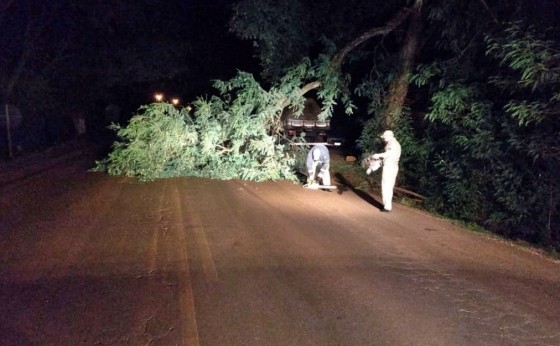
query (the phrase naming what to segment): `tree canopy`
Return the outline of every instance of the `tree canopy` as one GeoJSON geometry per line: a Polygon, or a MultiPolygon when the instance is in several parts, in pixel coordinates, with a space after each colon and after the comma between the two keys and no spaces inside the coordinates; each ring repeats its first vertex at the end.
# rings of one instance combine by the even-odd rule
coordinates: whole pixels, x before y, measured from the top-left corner
{"type": "MultiPolygon", "coordinates": [[[[278,121],[283,107],[301,108],[303,95],[315,92],[323,108],[322,118],[345,112],[352,115],[362,128],[358,143],[364,152],[381,150],[378,135],[383,129],[393,128],[404,147],[399,184],[427,196],[426,206],[439,213],[484,227],[511,237],[554,246],[560,245],[559,189],[559,168],[558,65],[558,27],[554,18],[560,13],[557,2],[549,1],[497,1],[423,0],[386,2],[361,0],[316,2],[303,0],[261,1],[243,0],[233,7],[230,30],[240,38],[251,42],[262,67],[260,83],[251,75],[240,71],[232,80],[215,82],[219,95],[194,102],[194,117],[182,115],[181,126],[193,125],[187,137],[194,139],[185,157],[197,170],[182,170],[181,174],[202,174],[216,178],[270,179],[287,178],[294,164],[278,128],[278,121]],[[268,169],[272,174],[250,175],[251,168],[268,169]]],[[[107,162],[110,172],[123,173],[115,164],[122,161],[118,154],[136,142],[120,128],[123,139],[107,162]]]]}

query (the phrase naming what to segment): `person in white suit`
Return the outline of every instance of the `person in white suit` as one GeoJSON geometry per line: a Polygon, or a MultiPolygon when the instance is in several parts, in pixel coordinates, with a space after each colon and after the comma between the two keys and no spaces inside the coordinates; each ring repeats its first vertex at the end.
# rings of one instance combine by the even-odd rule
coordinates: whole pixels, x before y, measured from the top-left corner
{"type": "Polygon", "coordinates": [[[390,212],[392,209],[392,204],[393,192],[399,168],[399,161],[401,154],[401,147],[394,135],[393,131],[387,129],[381,136],[386,143],[385,149],[385,153],[377,153],[372,156],[375,159],[382,159],[382,175],[381,188],[383,205],[382,212],[390,212]]]}

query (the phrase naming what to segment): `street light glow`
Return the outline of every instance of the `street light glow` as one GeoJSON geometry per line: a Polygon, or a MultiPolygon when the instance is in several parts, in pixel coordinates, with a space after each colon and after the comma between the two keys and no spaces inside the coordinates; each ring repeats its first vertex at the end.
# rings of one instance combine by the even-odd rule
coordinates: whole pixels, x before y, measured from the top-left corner
{"type": "Polygon", "coordinates": [[[157,93],[154,95],[154,99],[155,98],[157,102],[161,102],[163,99],[163,94],[161,93],[157,93]]]}

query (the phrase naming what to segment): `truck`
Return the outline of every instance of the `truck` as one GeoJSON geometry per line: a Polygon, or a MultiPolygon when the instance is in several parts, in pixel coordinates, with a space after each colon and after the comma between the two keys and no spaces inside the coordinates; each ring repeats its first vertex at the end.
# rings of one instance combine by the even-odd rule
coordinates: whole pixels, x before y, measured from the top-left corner
{"type": "Polygon", "coordinates": [[[342,145],[342,139],[331,135],[330,119],[322,120],[317,119],[321,110],[316,101],[312,98],[306,98],[304,109],[298,116],[289,110],[284,111],[281,118],[285,135],[290,138],[296,136],[300,136],[304,137],[306,142],[313,143],[320,143],[337,146],[342,145]]]}

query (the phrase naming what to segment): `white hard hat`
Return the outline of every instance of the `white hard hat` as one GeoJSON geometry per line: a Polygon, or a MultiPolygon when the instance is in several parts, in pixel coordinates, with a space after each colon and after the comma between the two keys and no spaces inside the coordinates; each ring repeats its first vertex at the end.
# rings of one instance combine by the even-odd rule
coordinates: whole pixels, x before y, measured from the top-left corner
{"type": "Polygon", "coordinates": [[[393,138],[394,136],[394,135],[393,131],[389,130],[385,130],[387,131],[384,131],[382,135],[380,137],[387,140],[388,139],[393,138]]]}
{"type": "Polygon", "coordinates": [[[318,148],[314,148],[312,153],[312,157],[314,161],[318,161],[320,158],[321,153],[319,149],[318,148]]]}

